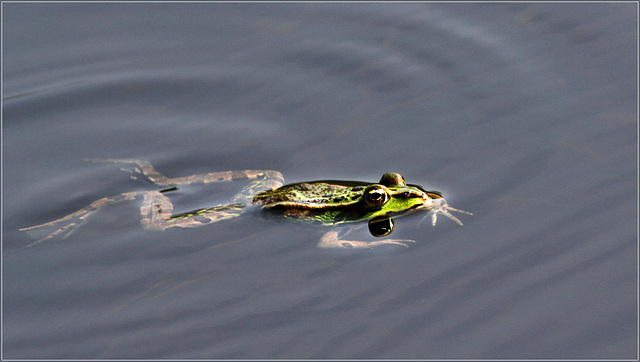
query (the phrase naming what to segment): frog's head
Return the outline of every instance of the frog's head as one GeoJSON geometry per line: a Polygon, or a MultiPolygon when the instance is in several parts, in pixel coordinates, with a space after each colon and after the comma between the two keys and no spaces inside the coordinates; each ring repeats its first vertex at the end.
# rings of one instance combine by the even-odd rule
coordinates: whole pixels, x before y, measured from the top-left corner
{"type": "Polygon", "coordinates": [[[434,199],[442,199],[442,195],[436,191],[427,191],[420,186],[416,185],[407,185],[403,176],[395,172],[389,172],[384,174],[378,184],[372,184],[366,187],[363,193],[363,198],[368,208],[377,210],[376,215],[402,214],[431,204],[434,199]]]}
{"type": "Polygon", "coordinates": [[[449,213],[450,210],[471,214],[464,211],[452,208],[448,205],[440,192],[436,191],[429,191],[418,185],[407,184],[403,176],[395,172],[388,172],[383,175],[379,183],[370,185],[364,190],[363,197],[366,204],[369,208],[377,210],[371,214],[374,218],[385,216],[406,214],[419,210],[424,210],[428,211],[432,218],[432,223],[434,226],[437,219],[437,214],[441,213],[462,226],[462,224],[457,218],[449,213]]]}

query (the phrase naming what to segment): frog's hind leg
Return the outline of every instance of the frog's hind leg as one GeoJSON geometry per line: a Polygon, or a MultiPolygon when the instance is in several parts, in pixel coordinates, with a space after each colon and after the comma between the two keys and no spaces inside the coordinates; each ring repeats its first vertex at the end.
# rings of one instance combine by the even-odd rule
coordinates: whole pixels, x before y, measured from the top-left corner
{"type": "Polygon", "coordinates": [[[233,204],[242,203],[249,204],[252,202],[254,195],[262,191],[274,189],[282,186],[284,180],[282,175],[280,172],[272,170],[247,170],[243,171],[229,171],[232,173],[236,173],[238,174],[235,179],[243,178],[252,180],[252,182],[243,188],[232,198],[231,203],[233,204]]]}
{"type": "Polygon", "coordinates": [[[168,186],[183,185],[201,183],[209,183],[241,180],[243,179],[252,180],[251,184],[243,189],[240,193],[245,195],[255,193],[264,190],[274,188],[281,186],[283,182],[283,178],[281,172],[269,170],[222,171],[182,177],[169,178],[154,169],[150,162],[142,160],[132,159],[90,159],[91,162],[105,162],[127,164],[133,164],[133,168],[123,170],[139,174],[145,177],[155,184],[161,186],[168,186]]]}
{"type": "Polygon", "coordinates": [[[208,208],[200,209],[184,213],[172,215],[173,206],[169,199],[160,192],[149,192],[145,194],[143,205],[140,210],[142,218],[141,222],[143,227],[148,230],[156,230],[161,231],[173,227],[185,227],[183,228],[197,227],[223,220],[230,219],[239,216],[246,205],[243,203],[224,205],[208,208]]]}
{"type": "Polygon", "coordinates": [[[87,222],[88,218],[100,209],[108,205],[134,199],[142,192],[131,192],[114,196],[102,198],[79,210],[62,218],[46,223],[26,228],[18,229],[29,234],[32,238],[36,239],[36,241],[24,247],[30,247],[45,241],[56,238],[65,239],[75,231],[79,227],[87,222]]]}
{"type": "Polygon", "coordinates": [[[284,181],[281,172],[270,170],[252,170],[215,172],[183,177],[169,178],[156,171],[148,161],[133,159],[106,159],[102,160],[87,160],[95,162],[108,162],[134,165],[123,170],[141,175],[158,186],[169,187],[163,190],[146,193],[141,212],[143,228],[150,230],[164,230],[171,227],[196,227],[211,223],[236,217],[242,212],[246,204],[250,204],[255,194],[261,191],[276,188],[282,185],[284,181]],[[177,185],[185,185],[201,183],[213,183],[237,180],[247,180],[252,181],[232,197],[229,204],[191,211],[177,215],[173,215],[173,205],[169,199],[164,193],[175,190],[177,185]]]}
{"type": "Polygon", "coordinates": [[[218,205],[213,207],[199,209],[175,215],[173,213],[173,204],[164,193],[173,189],[146,193],[143,204],[141,208],[142,224],[145,229],[150,230],[163,230],[173,227],[197,227],[216,222],[233,218],[239,216],[247,205],[251,202],[254,194],[262,190],[278,187],[283,183],[277,179],[270,179],[265,176],[258,179],[246,186],[232,198],[229,204],[218,205]]]}

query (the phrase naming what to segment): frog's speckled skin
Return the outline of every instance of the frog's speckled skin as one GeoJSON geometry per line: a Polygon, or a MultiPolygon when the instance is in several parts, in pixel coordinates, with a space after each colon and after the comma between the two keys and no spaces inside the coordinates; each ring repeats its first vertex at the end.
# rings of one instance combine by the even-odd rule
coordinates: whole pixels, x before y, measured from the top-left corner
{"type": "Polygon", "coordinates": [[[254,204],[262,205],[266,213],[278,217],[299,221],[331,225],[366,221],[376,217],[410,213],[429,204],[432,200],[443,198],[436,192],[427,192],[416,186],[406,185],[403,179],[401,184],[373,184],[362,182],[320,181],[287,185],[274,190],[264,191],[256,195],[253,199],[254,204]],[[390,196],[387,204],[376,206],[368,205],[364,196],[371,187],[383,190],[390,196]]]}

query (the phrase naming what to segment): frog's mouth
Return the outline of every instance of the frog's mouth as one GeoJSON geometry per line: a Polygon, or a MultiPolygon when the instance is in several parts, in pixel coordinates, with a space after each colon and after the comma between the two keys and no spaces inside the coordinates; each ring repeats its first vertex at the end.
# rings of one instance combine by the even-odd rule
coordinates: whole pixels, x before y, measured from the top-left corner
{"type": "Polygon", "coordinates": [[[448,205],[445,199],[441,197],[434,199],[427,197],[427,200],[431,202],[424,201],[426,203],[418,207],[418,209],[424,209],[428,211],[423,220],[429,216],[431,216],[432,222],[432,226],[436,226],[437,218],[438,214],[442,214],[463,227],[463,223],[456,217],[449,212],[454,211],[465,214],[472,215],[472,213],[462,210],[454,208],[448,205]]]}

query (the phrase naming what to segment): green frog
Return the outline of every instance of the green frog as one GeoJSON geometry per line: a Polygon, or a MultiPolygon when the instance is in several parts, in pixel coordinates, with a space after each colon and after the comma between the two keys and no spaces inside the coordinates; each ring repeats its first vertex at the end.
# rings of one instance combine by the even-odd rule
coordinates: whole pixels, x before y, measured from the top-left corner
{"type": "Polygon", "coordinates": [[[429,212],[434,227],[439,213],[462,225],[461,221],[449,212],[455,211],[471,215],[471,213],[450,207],[439,191],[429,191],[418,185],[407,184],[402,175],[394,172],[385,173],[378,183],[327,180],[297,183],[283,186],[283,178],[281,172],[270,170],[252,170],[216,172],[183,177],[169,178],[156,171],[149,162],[135,159],[88,160],[129,165],[122,170],[132,172],[132,178],[137,179],[141,176],[160,188],[160,190],[127,192],[116,196],[102,198],[79,210],[62,218],[43,224],[21,229],[38,240],[26,247],[55,238],[65,238],[87,221],[89,217],[107,205],[142,197],[143,201],[140,209],[142,226],[146,229],[160,231],[173,227],[198,227],[239,216],[247,211],[253,205],[259,208],[262,215],[266,217],[333,227],[322,236],[318,246],[325,248],[347,247],[364,248],[387,244],[406,245],[414,240],[384,239],[369,241],[346,240],[339,237],[336,227],[347,225],[357,227],[366,222],[372,235],[380,238],[391,233],[394,228],[393,218],[422,210],[429,212]],[[229,203],[212,207],[199,209],[184,213],[173,214],[174,206],[168,196],[182,185],[216,183],[241,179],[250,180],[249,184],[232,197],[229,203]]]}

